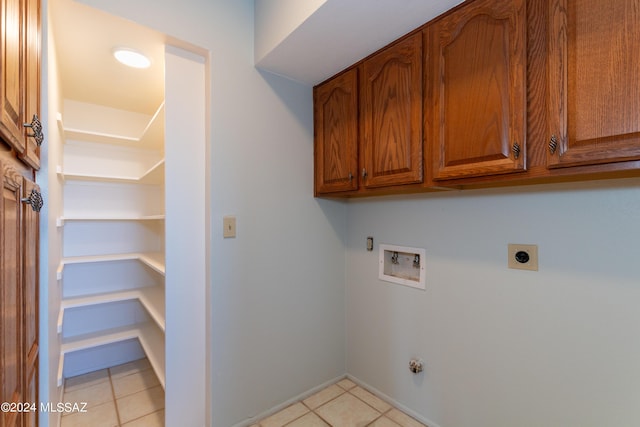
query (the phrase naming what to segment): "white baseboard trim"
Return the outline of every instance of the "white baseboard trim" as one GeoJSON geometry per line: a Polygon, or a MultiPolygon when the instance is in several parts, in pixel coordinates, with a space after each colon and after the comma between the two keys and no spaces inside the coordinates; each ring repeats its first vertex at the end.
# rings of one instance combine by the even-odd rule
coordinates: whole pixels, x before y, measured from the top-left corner
{"type": "Polygon", "coordinates": [[[348,375],[344,374],[306,391],[274,407],[255,416],[246,419],[232,426],[235,427],[248,427],[263,419],[268,417],[278,412],[299,401],[303,400],[329,386],[347,377],[348,375]]]}
{"type": "Polygon", "coordinates": [[[246,419],[232,426],[235,427],[248,427],[263,419],[268,417],[280,411],[297,402],[302,400],[343,379],[347,378],[391,405],[429,427],[441,427],[436,423],[419,414],[397,401],[391,398],[368,384],[349,374],[345,374],[337,377],[302,393],[274,407],[255,416],[246,419]]]}
{"type": "Polygon", "coordinates": [[[412,410],[394,399],[386,395],[375,388],[353,376],[347,373],[347,378],[355,383],[401,411],[421,422],[429,427],[441,427],[436,423],[428,419],[412,410]]]}

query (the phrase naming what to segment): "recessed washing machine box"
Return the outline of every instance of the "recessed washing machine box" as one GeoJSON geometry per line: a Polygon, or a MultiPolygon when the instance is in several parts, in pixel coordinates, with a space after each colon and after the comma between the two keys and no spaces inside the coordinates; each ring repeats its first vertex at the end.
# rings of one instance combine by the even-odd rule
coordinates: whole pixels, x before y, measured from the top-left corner
{"type": "Polygon", "coordinates": [[[420,289],[425,289],[426,278],[425,267],[425,249],[393,245],[385,244],[379,244],[379,279],[388,282],[395,283],[420,289]]]}

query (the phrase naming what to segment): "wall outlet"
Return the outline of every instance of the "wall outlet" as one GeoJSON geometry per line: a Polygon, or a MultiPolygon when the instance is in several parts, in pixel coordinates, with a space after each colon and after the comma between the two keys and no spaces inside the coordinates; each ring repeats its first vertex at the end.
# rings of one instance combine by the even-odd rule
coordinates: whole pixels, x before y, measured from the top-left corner
{"type": "Polygon", "coordinates": [[[508,267],[514,269],[538,271],[538,250],[537,245],[513,244],[508,244],[508,267]]]}

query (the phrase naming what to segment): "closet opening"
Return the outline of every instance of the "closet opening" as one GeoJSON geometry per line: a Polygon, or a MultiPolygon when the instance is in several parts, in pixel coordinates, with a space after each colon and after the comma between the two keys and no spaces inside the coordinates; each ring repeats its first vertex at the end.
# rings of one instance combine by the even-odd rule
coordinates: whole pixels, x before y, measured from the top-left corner
{"type": "Polygon", "coordinates": [[[43,309],[57,315],[55,324],[48,324],[48,352],[55,357],[41,359],[48,377],[42,377],[52,401],[80,401],[89,393],[98,393],[101,387],[114,391],[100,405],[102,410],[86,414],[114,418],[115,426],[139,419],[160,425],[184,424],[186,415],[194,418],[187,425],[204,425],[206,386],[206,273],[207,236],[206,56],[177,46],[164,34],[72,0],[49,0],[49,75],[58,77],[49,81],[49,116],[55,119],[57,137],[52,138],[47,158],[49,171],[55,171],[55,182],[49,182],[51,195],[60,195],[47,212],[56,229],[49,229],[50,241],[48,266],[56,259],[57,269],[48,276],[48,301],[43,301],[43,309]],[[113,55],[114,49],[123,47],[143,54],[151,60],[148,68],[130,68],[118,62],[113,55]],[[147,408],[132,402],[137,398],[150,402],[147,408]],[[179,408],[192,407],[190,416],[179,408]]]}

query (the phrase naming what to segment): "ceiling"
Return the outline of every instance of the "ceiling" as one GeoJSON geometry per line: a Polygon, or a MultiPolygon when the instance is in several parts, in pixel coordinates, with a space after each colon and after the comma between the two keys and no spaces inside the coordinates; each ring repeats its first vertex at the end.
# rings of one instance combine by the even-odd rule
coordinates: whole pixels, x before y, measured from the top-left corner
{"type": "Polygon", "coordinates": [[[72,0],[49,0],[49,7],[52,19],[51,27],[53,32],[57,54],[61,91],[64,98],[147,114],[154,114],[164,99],[164,35],[123,19],[72,0]],[[151,58],[152,64],[148,69],[136,69],[125,66],[116,61],[112,54],[113,47],[128,47],[141,52],[151,58]]]}
{"type": "MultiPolygon", "coordinates": [[[[56,47],[61,91],[64,98],[152,115],[164,100],[164,35],[127,20],[102,11],[73,0],[48,0],[52,19],[51,26],[56,47]],[[129,68],[117,62],[112,55],[113,47],[130,47],[151,57],[152,65],[147,69],[129,68]]],[[[320,82],[457,4],[460,0],[327,0],[320,8],[301,24],[257,64],[261,68],[310,85],[320,82]]]]}
{"type": "Polygon", "coordinates": [[[462,2],[464,0],[326,0],[323,4],[268,53],[258,60],[256,66],[310,85],[315,85],[422,25],[462,2]]]}

